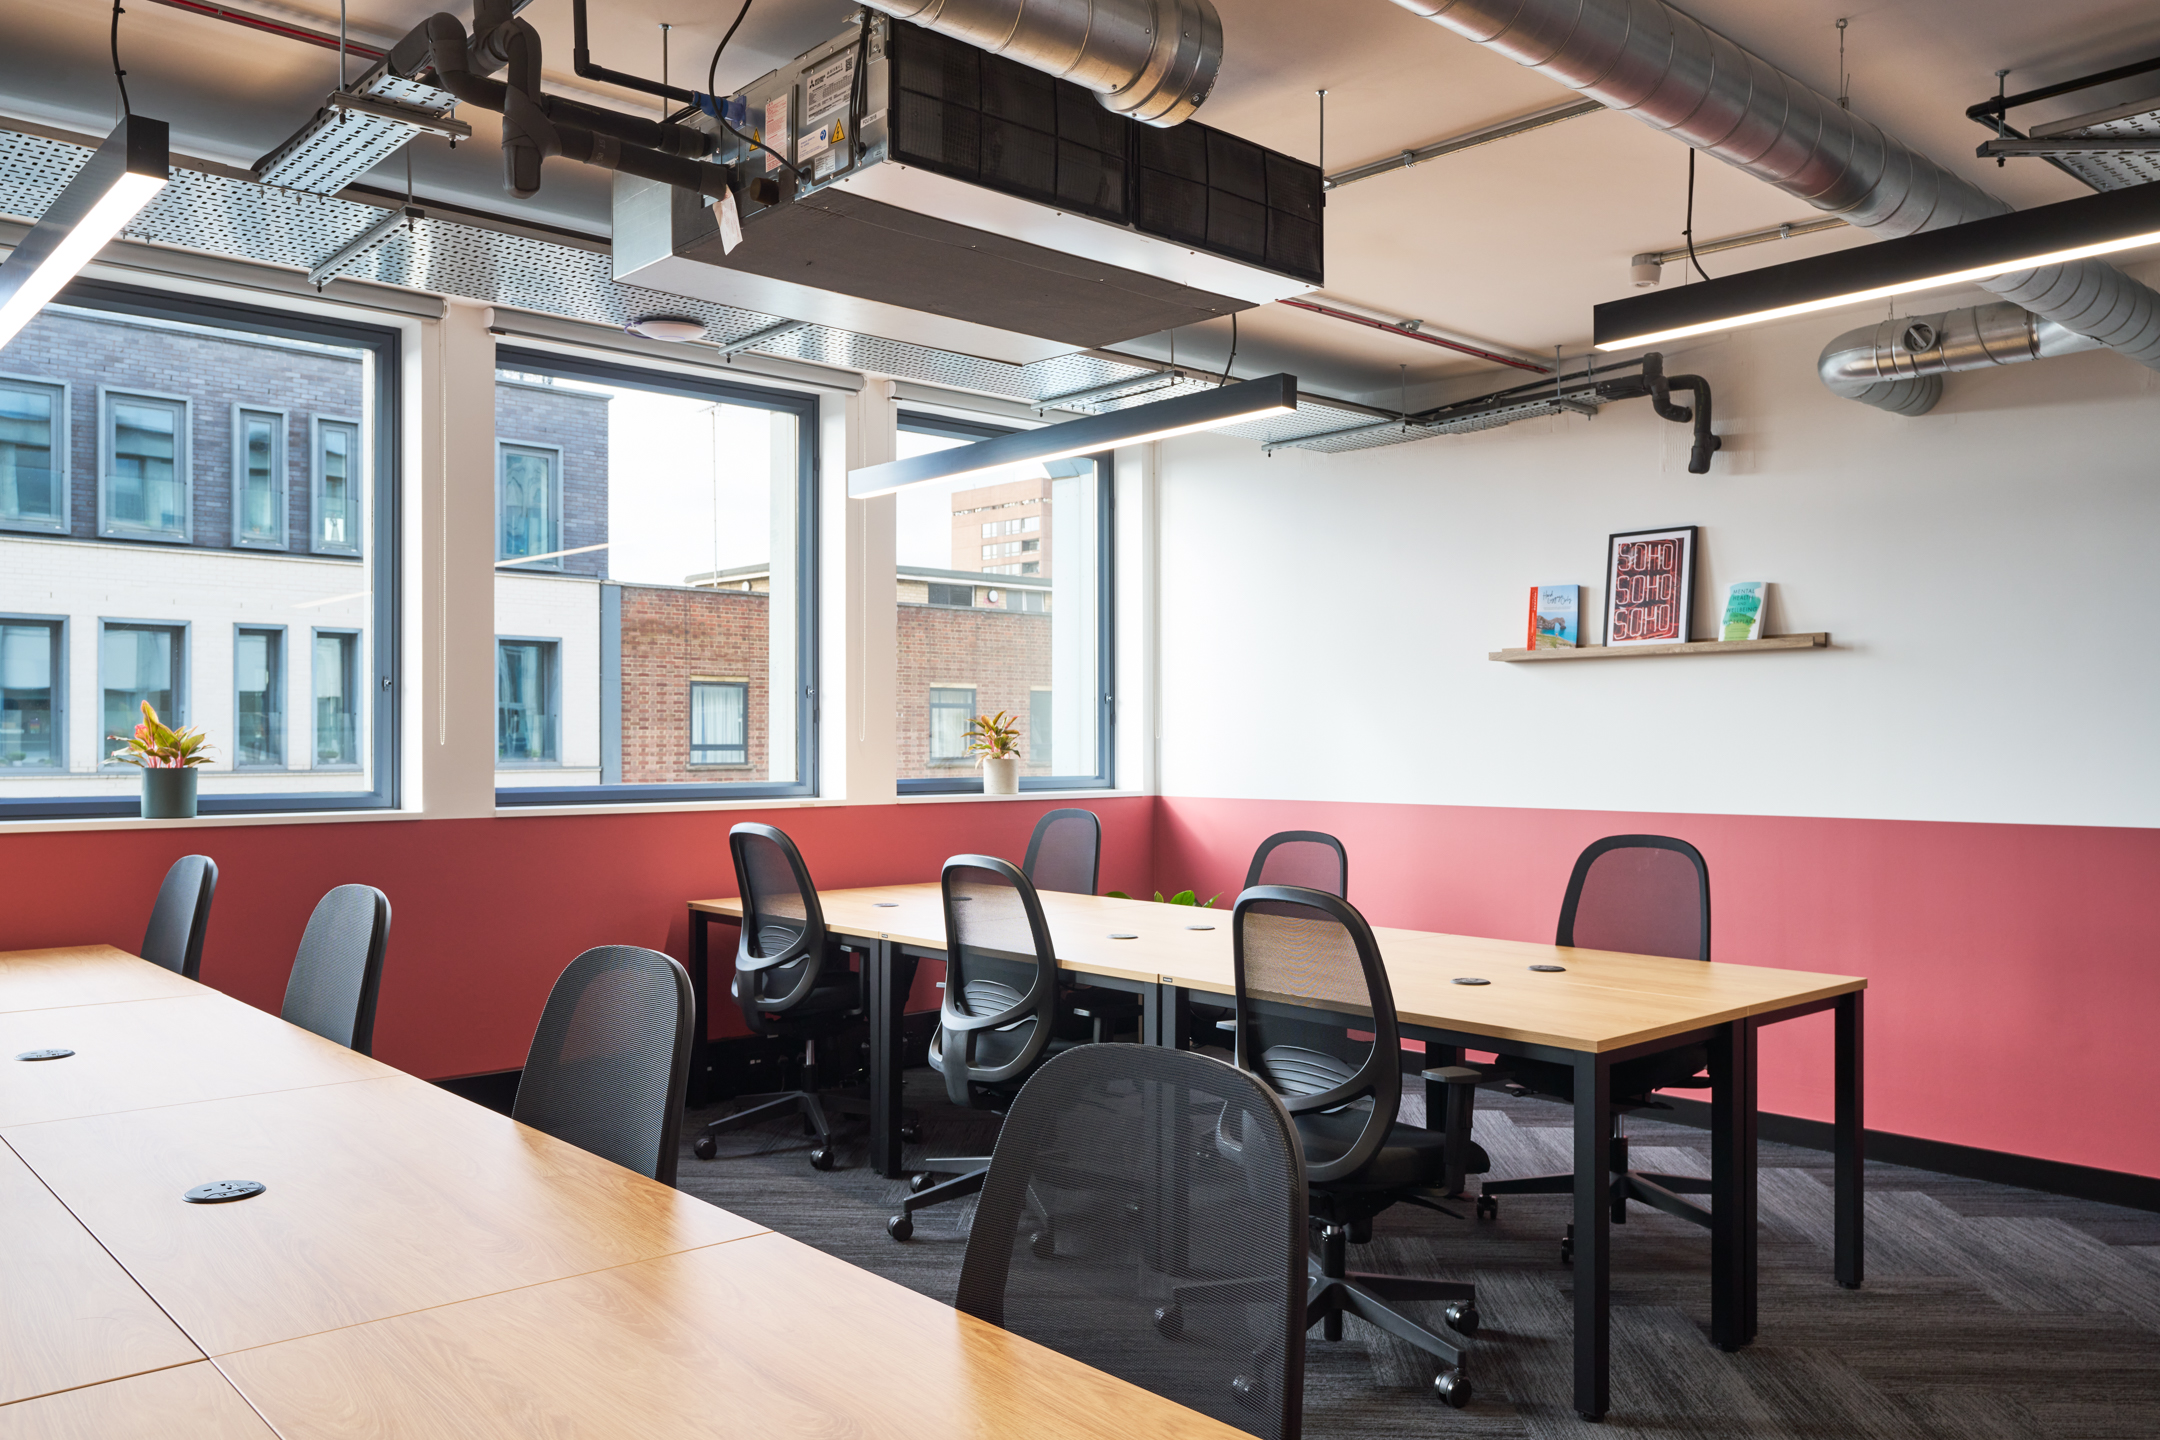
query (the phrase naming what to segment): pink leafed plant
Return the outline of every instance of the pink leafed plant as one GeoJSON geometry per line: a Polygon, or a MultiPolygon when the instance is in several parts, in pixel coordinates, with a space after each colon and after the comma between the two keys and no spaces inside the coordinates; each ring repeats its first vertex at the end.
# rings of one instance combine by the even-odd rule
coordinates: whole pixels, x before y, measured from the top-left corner
{"type": "Polygon", "coordinates": [[[148,769],[172,769],[202,766],[209,762],[211,748],[203,731],[195,726],[175,730],[161,722],[151,704],[145,700],[141,707],[144,719],[135,728],[126,746],[111,753],[110,759],[148,769]]]}

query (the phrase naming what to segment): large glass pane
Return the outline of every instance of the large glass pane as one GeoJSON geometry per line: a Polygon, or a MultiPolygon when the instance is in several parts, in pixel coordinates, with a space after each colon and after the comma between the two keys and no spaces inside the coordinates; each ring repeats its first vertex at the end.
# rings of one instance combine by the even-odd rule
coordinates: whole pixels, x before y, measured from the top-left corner
{"type": "Polygon", "coordinates": [[[177,534],[184,530],[186,521],[184,482],[185,406],[172,402],[113,396],[108,398],[109,466],[107,481],[107,518],[113,528],[177,534]]]}
{"type": "Polygon", "coordinates": [[[800,528],[810,398],[597,363],[503,351],[496,395],[498,542],[495,600],[500,653],[499,788],[510,804],[537,788],[591,787],[590,798],[606,799],[614,787],[797,787],[806,775],[806,677],[800,673],[805,605],[800,528]]]}
{"type": "Polygon", "coordinates": [[[237,634],[235,664],[236,713],[234,754],[235,764],[274,766],[283,764],[282,657],[282,632],[243,629],[237,634]]]}
{"type": "Polygon", "coordinates": [[[317,427],[319,454],[317,460],[319,480],[315,499],[317,512],[315,549],[333,552],[357,552],[360,544],[360,501],[363,487],[358,483],[359,442],[357,428],[347,423],[323,421],[317,427]]]}
{"type": "MultiPolygon", "coordinates": [[[[1005,713],[1019,724],[1023,777],[1062,777],[1084,782],[1101,777],[1099,655],[1101,612],[1098,462],[1080,458],[996,475],[911,485],[897,494],[899,776],[905,780],[974,784],[980,777],[958,736],[973,715],[1005,713]]],[[[903,459],[972,442],[979,437],[906,428],[937,423],[904,419],[896,453],[903,459]]]]}
{"type": "Polygon", "coordinates": [[[262,542],[278,540],[281,528],[279,476],[284,462],[282,424],[279,416],[242,412],[240,427],[240,492],[235,501],[239,538],[247,542],[262,542]]]}
{"type": "Polygon", "coordinates": [[[181,673],[181,631],[176,628],[128,625],[108,625],[101,636],[100,663],[104,724],[100,754],[106,756],[125,745],[142,718],[141,707],[147,701],[163,723],[174,726],[186,723],[176,682],[181,673]]]}
{"type": "Polygon", "coordinates": [[[54,388],[0,382],[0,521],[60,521],[63,501],[54,466],[55,418],[60,391],[54,388]]]}
{"type": "Polygon", "coordinates": [[[55,624],[0,622],[0,766],[15,768],[56,766],[60,759],[55,709],[59,627],[55,624]]]}
{"type": "Polygon", "coordinates": [[[339,767],[359,764],[357,697],[357,635],[321,632],[315,636],[313,674],[315,710],[315,764],[319,767],[339,767]]]}

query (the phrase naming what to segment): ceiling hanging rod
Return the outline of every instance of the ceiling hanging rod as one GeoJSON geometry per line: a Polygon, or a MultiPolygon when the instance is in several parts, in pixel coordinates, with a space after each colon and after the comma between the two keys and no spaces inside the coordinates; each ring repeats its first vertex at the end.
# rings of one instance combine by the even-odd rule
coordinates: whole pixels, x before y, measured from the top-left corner
{"type": "Polygon", "coordinates": [[[1411,167],[1442,156],[1522,134],[1570,119],[1601,111],[1607,108],[1595,100],[1577,100],[1508,121],[1405,150],[1384,159],[1353,167],[1324,178],[1323,187],[1330,190],[1384,173],[1411,167]]]}
{"type": "Polygon", "coordinates": [[[1276,303],[1375,329],[1393,335],[1432,345],[1468,356],[1539,374],[1552,373],[1549,366],[1464,341],[1425,331],[1421,322],[1399,322],[1380,319],[1301,299],[1283,298],[1276,303]]]}

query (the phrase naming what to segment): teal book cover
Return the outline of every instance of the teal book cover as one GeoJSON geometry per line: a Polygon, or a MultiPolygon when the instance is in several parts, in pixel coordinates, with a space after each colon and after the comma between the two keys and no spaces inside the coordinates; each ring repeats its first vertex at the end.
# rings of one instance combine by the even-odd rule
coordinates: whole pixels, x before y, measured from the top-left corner
{"type": "Polygon", "coordinates": [[[1755,640],[1761,637],[1768,582],[1759,581],[1738,581],[1730,585],[1720,628],[1720,639],[1725,642],[1755,640]]]}
{"type": "Polygon", "coordinates": [[[1531,586],[1530,597],[1529,630],[1526,649],[1572,648],[1579,644],[1579,585],[1531,586]]]}

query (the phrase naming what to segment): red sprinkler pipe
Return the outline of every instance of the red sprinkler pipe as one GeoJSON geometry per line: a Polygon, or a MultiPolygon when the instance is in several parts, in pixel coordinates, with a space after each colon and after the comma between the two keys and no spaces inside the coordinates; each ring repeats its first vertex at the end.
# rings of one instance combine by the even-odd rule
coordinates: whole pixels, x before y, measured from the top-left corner
{"type": "MultiPolygon", "coordinates": [[[[202,0],[155,0],[160,4],[210,18],[334,50],[339,48],[338,35],[321,32],[281,20],[202,0]]],[[[369,62],[381,60],[386,52],[348,39],[343,48],[348,55],[369,62]]]]}

